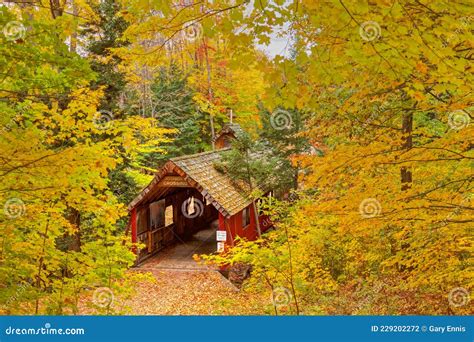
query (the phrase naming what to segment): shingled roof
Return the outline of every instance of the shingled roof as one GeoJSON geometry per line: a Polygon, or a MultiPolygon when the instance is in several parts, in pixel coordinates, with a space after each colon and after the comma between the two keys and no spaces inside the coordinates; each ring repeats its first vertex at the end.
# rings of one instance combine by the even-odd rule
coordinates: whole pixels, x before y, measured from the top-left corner
{"type": "Polygon", "coordinates": [[[217,171],[214,166],[221,158],[222,153],[230,149],[223,149],[217,151],[207,152],[184,156],[170,159],[156,174],[154,178],[151,182],[128,206],[130,210],[151,197],[152,191],[155,185],[159,183],[162,178],[170,174],[177,174],[183,178],[190,186],[195,188],[225,216],[229,217],[239,212],[250,204],[251,200],[248,192],[241,187],[236,185],[227,174],[217,171]]]}
{"type": "Polygon", "coordinates": [[[241,126],[239,124],[235,123],[226,123],[221,130],[216,136],[214,139],[215,142],[221,135],[226,134],[232,134],[236,137],[240,137],[239,136],[244,134],[245,133],[241,126]]]}

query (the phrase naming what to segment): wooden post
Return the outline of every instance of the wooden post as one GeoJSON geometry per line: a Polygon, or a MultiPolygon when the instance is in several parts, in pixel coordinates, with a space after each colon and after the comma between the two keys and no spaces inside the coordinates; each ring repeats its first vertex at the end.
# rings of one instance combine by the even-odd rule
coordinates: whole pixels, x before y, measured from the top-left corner
{"type": "Polygon", "coordinates": [[[152,235],[153,235],[151,230],[149,231],[148,232],[148,253],[152,253],[152,245],[153,247],[152,235]]]}
{"type": "MultiPolygon", "coordinates": [[[[131,239],[132,243],[136,243],[137,241],[137,219],[136,214],[137,216],[136,209],[137,208],[133,208],[131,212],[130,224],[131,226],[131,239]]],[[[134,246],[132,250],[135,254],[137,254],[137,250],[135,246],[134,246]]]]}

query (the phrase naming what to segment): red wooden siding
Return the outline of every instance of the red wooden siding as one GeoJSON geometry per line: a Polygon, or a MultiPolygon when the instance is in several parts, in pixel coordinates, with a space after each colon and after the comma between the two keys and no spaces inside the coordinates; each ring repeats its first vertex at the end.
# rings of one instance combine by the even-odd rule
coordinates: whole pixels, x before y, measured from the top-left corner
{"type": "MultiPolygon", "coordinates": [[[[136,208],[133,208],[131,214],[130,221],[131,229],[132,243],[136,243],[137,241],[137,225],[136,212],[136,208]]],[[[133,251],[136,255],[137,252],[136,247],[133,247],[133,251]]]]}
{"type": "MultiPolygon", "coordinates": [[[[243,211],[240,212],[227,219],[226,220],[222,214],[219,215],[219,230],[227,230],[227,237],[226,246],[232,246],[236,236],[250,240],[254,240],[258,238],[258,236],[255,217],[252,203],[247,208],[249,209],[250,219],[250,223],[247,227],[243,227],[243,211]]],[[[263,215],[259,217],[260,227],[263,232],[269,229],[271,225],[271,223],[266,216],[263,215]]]]}

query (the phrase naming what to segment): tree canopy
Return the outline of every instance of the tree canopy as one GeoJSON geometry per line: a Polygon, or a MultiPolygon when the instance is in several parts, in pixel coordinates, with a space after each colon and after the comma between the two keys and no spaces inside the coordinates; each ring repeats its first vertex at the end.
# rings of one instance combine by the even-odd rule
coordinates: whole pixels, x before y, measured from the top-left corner
{"type": "MultiPolygon", "coordinates": [[[[474,287],[472,213],[474,131],[472,123],[473,6],[468,2],[408,0],[391,1],[237,0],[191,1],[57,0],[46,2],[10,1],[0,6],[0,173],[2,180],[0,188],[0,311],[7,313],[77,313],[79,300],[89,287],[106,287],[126,297],[132,295],[132,282],[148,276],[127,271],[136,258],[129,236],[127,204],[148,182],[168,158],[212,150],[217,132],[232,119],[248,133],[228,154],[221,167],[238,180],[280,189],[276,199],[261,201],[258,210],[270,216],[276,228],[256,241],[240,241],[232,250],[205,259],[227,265],[242,263],[252,265],[252,274],[243,289],[256,295],[271,291],[274,301],[266,304],[271,314],[469,314],[469,294],[474,287]],[[282,50],[271,46],[280,39],[287,39],[282,50]],[[261,159],[248,159],[249,154],[261,154],[261,159]],[[461,294],[461,305],[452,296],[461,294]]],[[[94,306],[100,313],[110,313],[110,306],[94,306]]]]}

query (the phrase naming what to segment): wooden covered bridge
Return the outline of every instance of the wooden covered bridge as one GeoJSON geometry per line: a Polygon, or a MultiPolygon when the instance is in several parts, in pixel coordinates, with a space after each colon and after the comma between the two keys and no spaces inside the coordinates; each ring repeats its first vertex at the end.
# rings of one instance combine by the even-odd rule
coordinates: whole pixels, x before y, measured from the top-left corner
{"type": "MultiPolygon", "coordinates": [[[[146,247],[137,252],[137,264],[160,251],[167,246],[187,240],[199,231],[213,226],[216,230],[215,251],[221,251],[227,246],[233,245],[236,236],[243,237],[253,241],[257,236],[256,221],[251,200],[248,191],[239,186],[226,174],[215,169],[215,163],[221,159],[222,153],[228,150],[231,139],[237,138],[242,129],[237,124],[229,124],[224,127],[215,140],[216,151],[206,152],[169,159],[162,168],[158,170],[150,184],[129,204],[131,235],[132,242],[142,242],[146,247]]],[[[259,217],[262,232],[269,228],[268,221],[263,215],[259,217]]]]}

